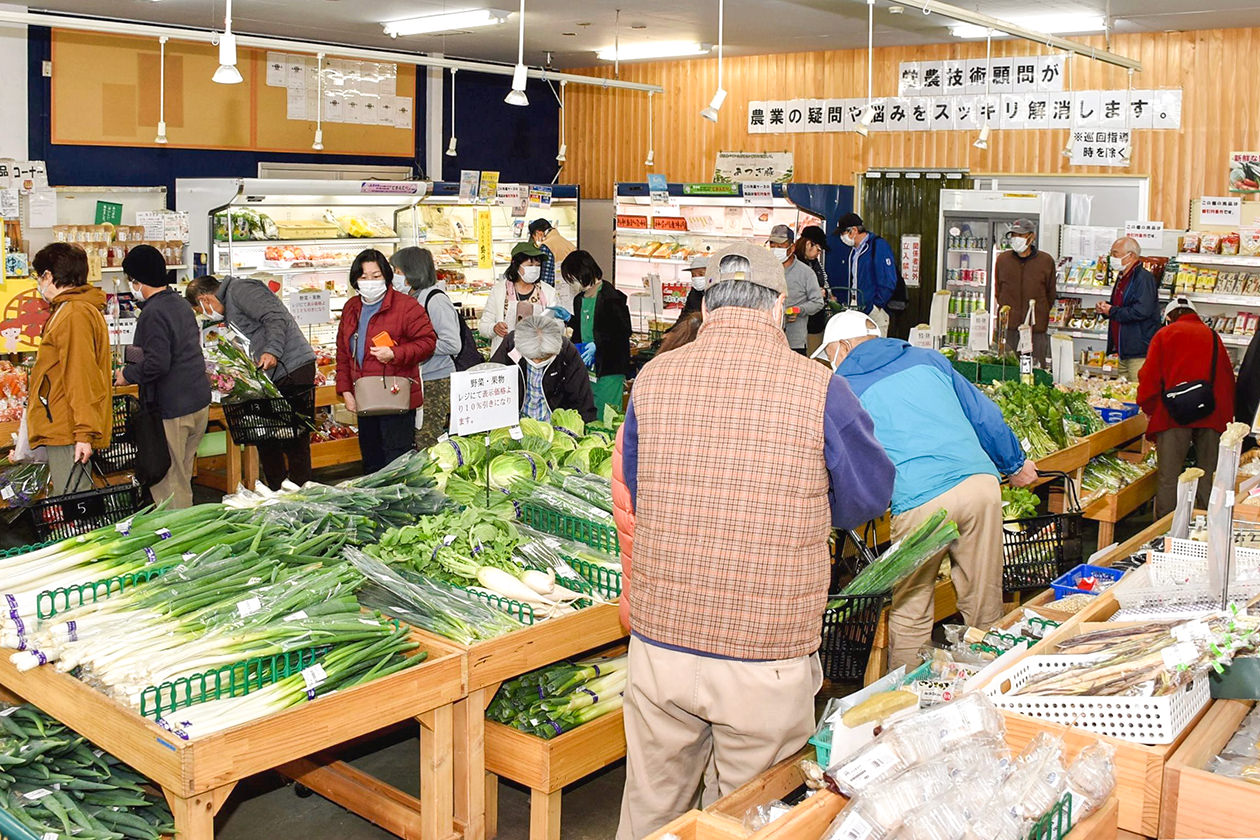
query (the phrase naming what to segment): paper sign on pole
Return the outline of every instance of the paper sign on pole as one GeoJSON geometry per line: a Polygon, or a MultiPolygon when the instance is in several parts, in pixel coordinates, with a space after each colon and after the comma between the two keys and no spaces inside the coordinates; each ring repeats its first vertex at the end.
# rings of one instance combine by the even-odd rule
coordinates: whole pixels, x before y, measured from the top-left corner
{"type": "Polygon", "coordinates": [[[920,287],[921,256],[921,236],[916,234],[907,234],[901,236],[901,275],[906,287],[920,287]]]}
{"type": "Polygon", "coordinates": [[[1237,196],[1227,196],[1223,197],[1211,196],[1202,196],[1200,200],[1200,220],[1202,225],[1237,226],[1241,225],[1241,198],[1237,196]]]}
{"type": "Polygon", "coordinates": [[[1163,221],[1125,221],[1125,236],[1134,239],[1145,250],[1163,245],[1163,221]]]}
{"type": "Polygon", "coordinates": [[[972,313],[970,317],[970,328],[968,340],[968,345],[971,350],[981,352],[987,352],[990,348],[990,315],[985,311],[981,310],[972,313]]]}
{"type": "Polygon", "coordinates": [[[481,171],[480,175],[479,194],[480,200],[488,203],[496,197],[500,172],[496,171],[481,171]]]}
{"type": "Polygon", "coordinates": [[[909,341],[912,346],[920,348],[932,349],[933,345],[932,330],[926,325],[920,325],[911,329],[909,341]]]}
{"type": "Polygon", "coordinates": [[[483,269],[493,268],[493,238],[491,213],[488,209],[477,211],[475,224],[478,253],[478,268],[483,269]]]}
{"type": "Polygon", "coordinates": [[[482,370],[453,372],[450,377],[450,433],[457,435],[465,435],[518,425],[519,419],[519,367],[512,365],[482,370]]]}
{"type": "Polygon", "coordinates": [[[295,291],[290,293],[288,300],[288,307],[296,323],[300,326],[311,326],[330,323],[332,319],[330,306],[331,292],[327,290],[315,290],[313,291],[295,291]]]}

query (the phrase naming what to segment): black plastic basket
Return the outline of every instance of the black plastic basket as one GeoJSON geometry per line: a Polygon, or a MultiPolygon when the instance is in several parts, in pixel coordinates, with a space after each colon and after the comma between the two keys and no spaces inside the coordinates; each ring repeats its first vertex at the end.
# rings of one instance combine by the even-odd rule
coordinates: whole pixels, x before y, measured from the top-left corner
{"type": "Polygon", "coordinates": [[[313,427],[315,387],[310,385],[287,396],[249,400],[222,404],[224,417],[233,441],[236,445],[285,444],[295,443],[304,435],[309,435],[313,427]]]}
{"type": "Polygon", "coordinates": [[[107,485],[73,493],[46,497],[35,502],[31,508],[34,526],[40,541],[59,540],[79,535],[122,520],[141,510],[147,502],[147,492],[133,481],[127,484],[107,485]]]}
{"type": "Polygon", "coordinates": [[[113,418],[110,447],[94,452],[93,459],[105,474],[122,472],[134,469],[138,449],[136,444],[133,427],[133,420],[139,409],[138,398],[125,394],[114,395],[112,404],[113,418]]]}
{"type": "Polygon", "coordinates": [[[1062,473],[1040,473],[1045,475],[1065,478],[1065,513],[1043,515],[1003,521],[1003,592],[1010,593],[1030,589],[1047,587],[1057,578],[1082,562],[1082,520],[1074,486],[1070,477],[1062,473]]]}
{"type": "Polygon", "coordinates": [[[861,682],[865,673],[882,611],[890,600],[887,594],[850,596],[830,596],[829,601],[842,603],[824,610],[821,642],[819,653],[824,676],[832,681],[843,682],[861,682]]]}

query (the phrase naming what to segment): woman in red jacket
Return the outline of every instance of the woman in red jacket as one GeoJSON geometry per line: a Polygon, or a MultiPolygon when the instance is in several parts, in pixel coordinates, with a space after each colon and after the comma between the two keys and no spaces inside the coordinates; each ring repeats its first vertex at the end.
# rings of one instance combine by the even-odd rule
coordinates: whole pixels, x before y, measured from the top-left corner
{"type": "Polygon", "coordinates": [[[1193,443],[1196,464],[1206,475],[1199,481],[1196,501],[1199,508],[1207,508],[1212,478],[1216,466],[1220,436],[1234,416],[1235,379],[1231,360],[1221,338],[1199,318],[1193,303],[1182,295],[1169,302],[1164,314],[1166,325],[1156,333],[1149,346],[1145,363],[1139,374],[1138,403],[1149,418],[1147,437],[1156,443],[1158,466],[1158,488],[1155,503],[1155,517],[1163,517],[1175,508],[1177,480],[1193,443]],[[1164,394],[1175,387],[1203,379],[1211,383],[1214,403],[1202,419],[1181,425],[1173,419],[1164,402],[1164,394]]]}
{"type": "Polygon", "coordinates": [[[401,413],[358,417],[359,440],[364,472],[373,473],[411,449],[414,441],[415,411],[424,403],[418,366],[433,355],[436,345],[436,334],[423,308],[413,297],[391,289],[393,270],[386,256],[378,250],[370,249],[361,252],[351,265],[349,281],[358,294],[349,299],[343,309],[338,330],[336,384],[348,410],[357,411],[353,383],[365,376],[401,376],[411,380],[409,410],[401,413]]]}

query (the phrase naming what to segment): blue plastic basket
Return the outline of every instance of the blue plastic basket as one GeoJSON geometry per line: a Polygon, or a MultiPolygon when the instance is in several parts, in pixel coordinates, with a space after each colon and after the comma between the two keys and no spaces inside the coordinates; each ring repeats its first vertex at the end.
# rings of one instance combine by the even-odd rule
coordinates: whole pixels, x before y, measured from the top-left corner
{"type": "Polygon", "coordinates": [[[1137,415],[1140,410],[1139,406],[1135,403],[1123,403],[1124,407],[1119,409],[1108,407],[1093,406],[1098,413],[1106,424],[1114,424],[1137,415]]]}
{"type": "Polygon", "coordinates": [[[1097,595],[1101,590],[1090,591],[1079,589],[1077,585],[1082,578],[1091,576],[1117,582],[1123,577],[1124,571],[1086,564],[1081,564],[1052,582],[1051,586],[1055,594],[1055,600],[1076,594],[1097,595]]]}

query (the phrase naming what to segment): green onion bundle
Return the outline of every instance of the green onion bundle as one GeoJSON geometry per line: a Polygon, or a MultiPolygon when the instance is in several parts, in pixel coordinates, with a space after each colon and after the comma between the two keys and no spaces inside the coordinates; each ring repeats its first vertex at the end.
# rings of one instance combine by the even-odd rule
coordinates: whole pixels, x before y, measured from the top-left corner
{"type": "Polygon", "coordinates": [[[952,521],[946,521],[947,510],[940,509],[901,540],[895,543],[882,555],[859,573],[839,594],[845,596],[870,595],[887,593],[922,566],[940,555],[959,535],[957,525],[952,521]]]}
{"type": "Polygon", "coordinates": [[[487,709],[487,717],[547,740],[620,708],[626,681],[627,657],[619,656],[593,658],[574,663],[559,663],[528,673],[503,683],[487,709]]]}

